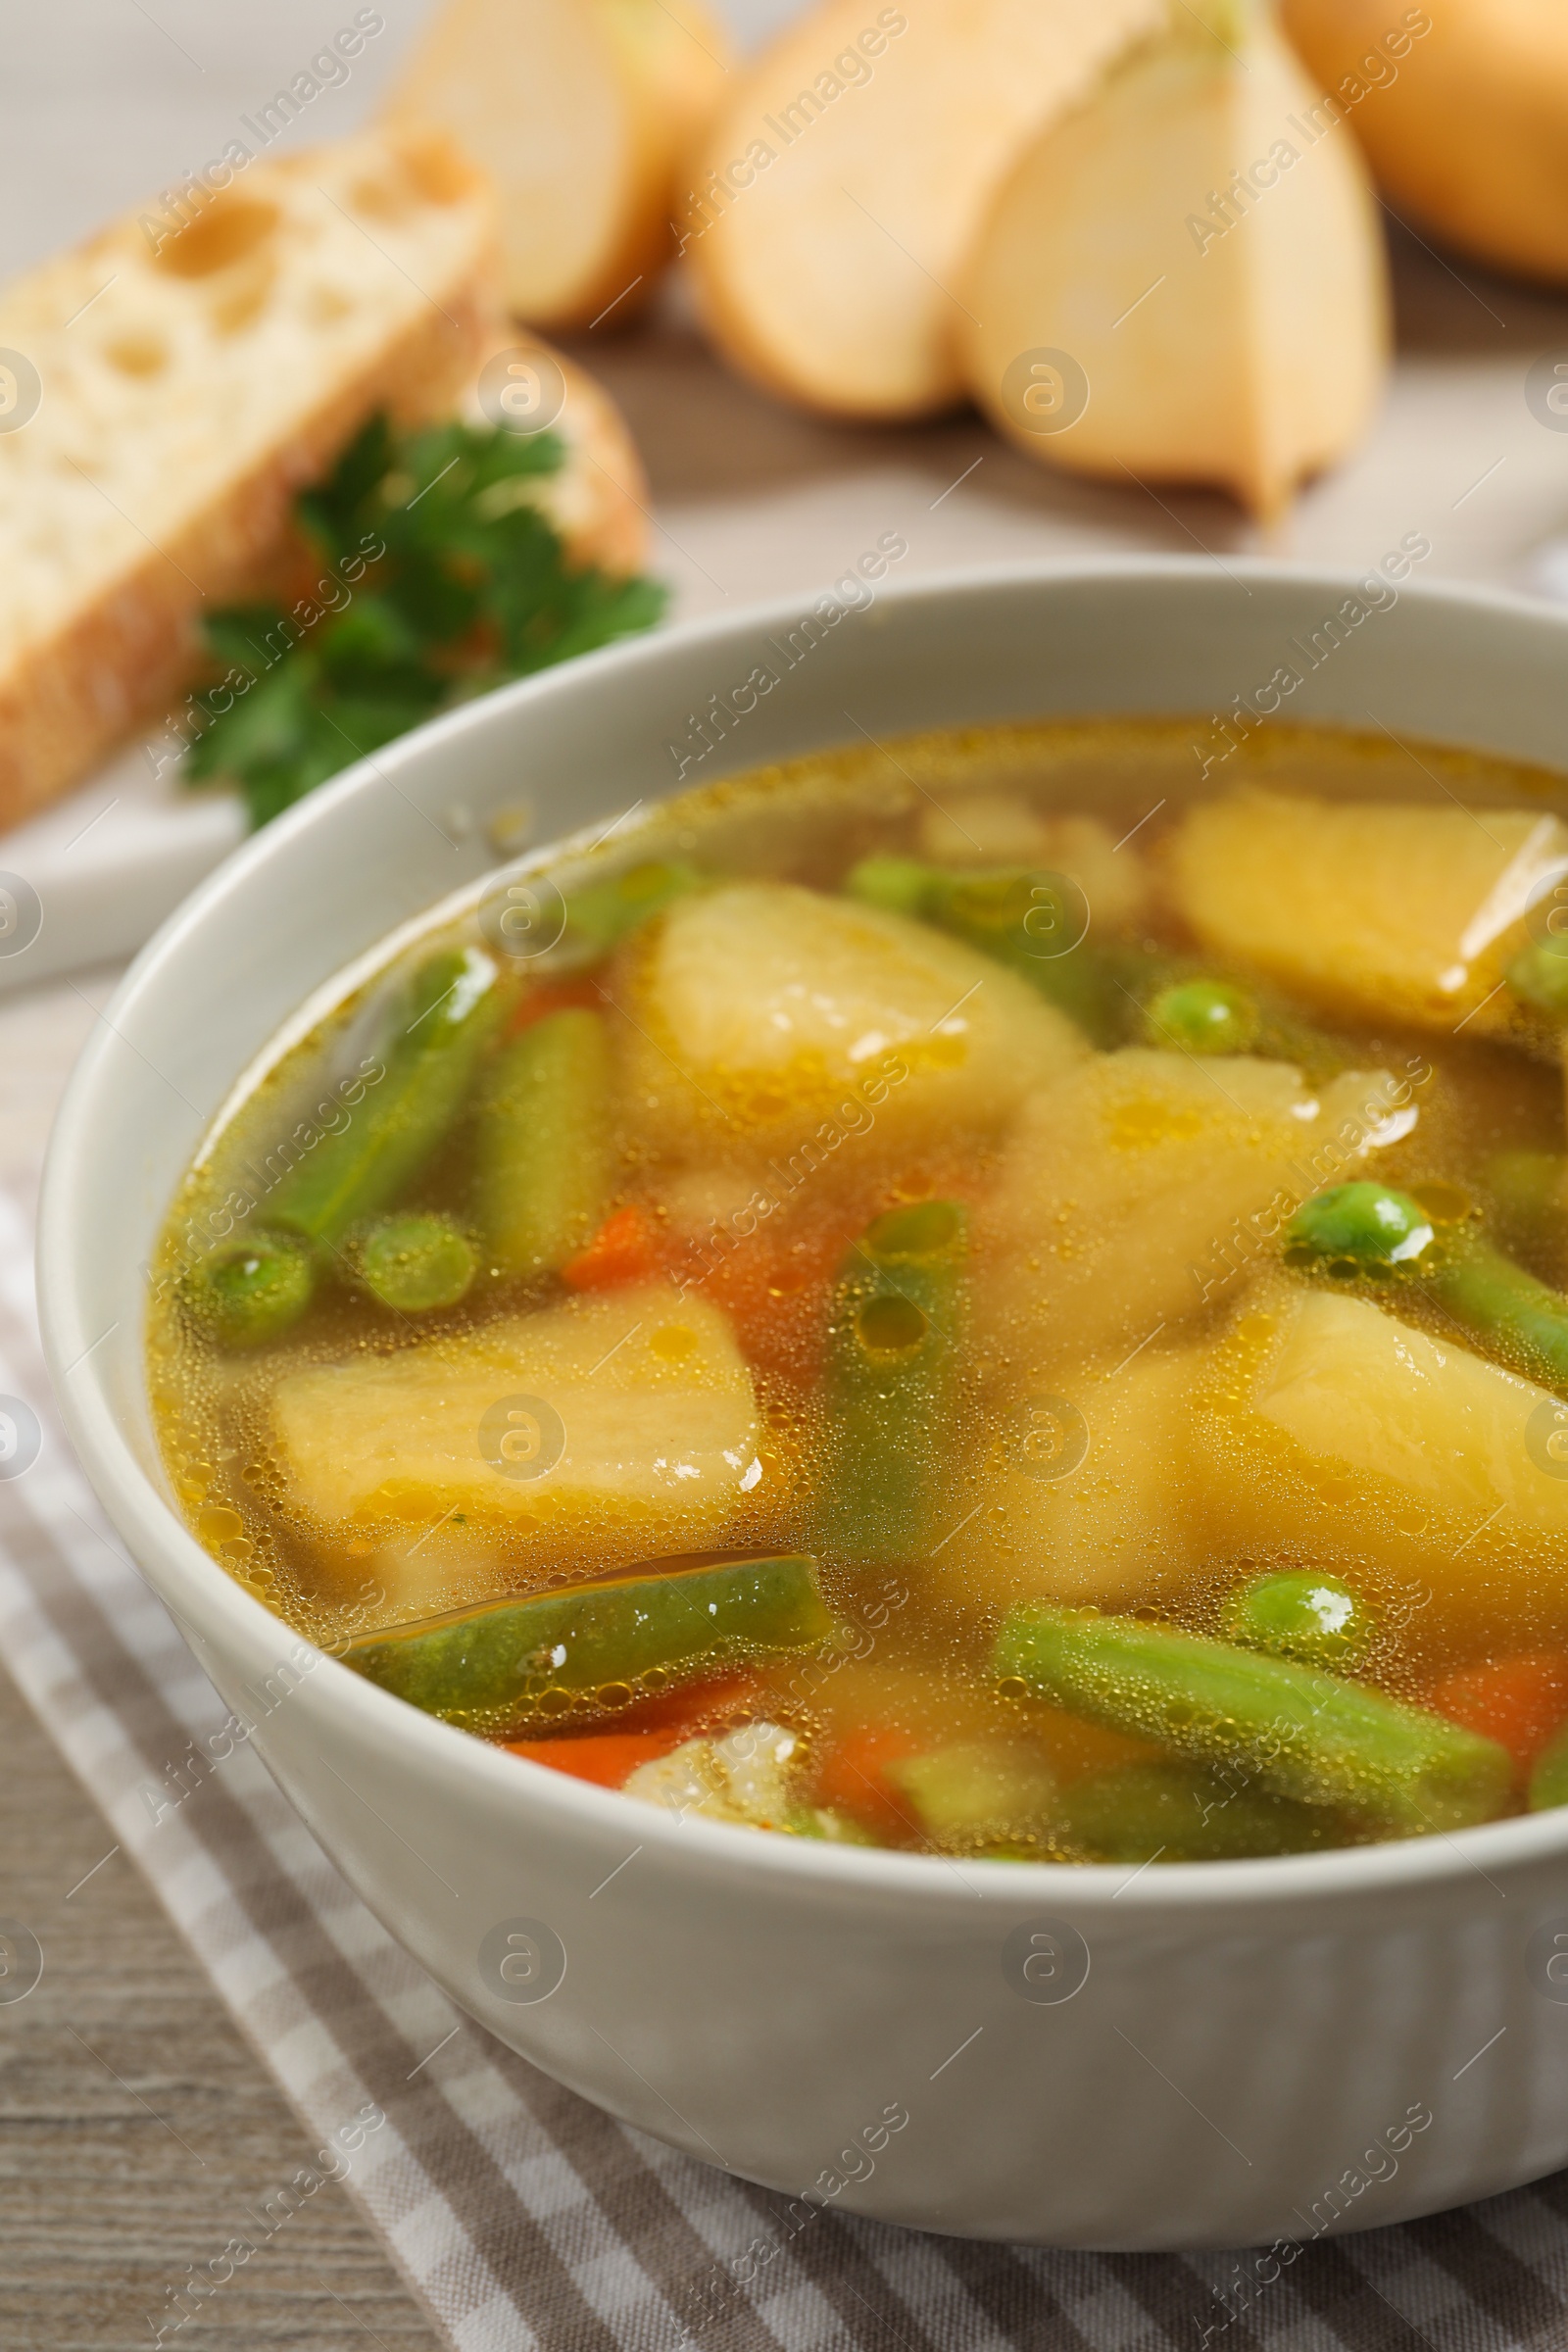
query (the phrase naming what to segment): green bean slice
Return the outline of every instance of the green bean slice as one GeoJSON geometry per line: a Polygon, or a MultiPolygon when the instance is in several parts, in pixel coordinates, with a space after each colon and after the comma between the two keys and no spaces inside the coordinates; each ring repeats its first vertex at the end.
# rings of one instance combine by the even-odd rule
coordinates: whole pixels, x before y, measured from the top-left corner
{"type": "Polygon", "coordinates": [[[461,1110],[480,1054],[494,1032],[500,1008],[496,966],[488,956],[473,948],[442,951],[425,960],[399,996],[378,1051],[383,1072],[340,1130],[322,1135],[285,1175],[268,1203],[268,1220],[331,1250],[353,1225],[398,1203],[443,1143],[461,1110]]]}
{"type": "Polygon", "coordinates": [[[645,1573],[498,1601],[359,1640],[343,1653],[348,1666],[423,1711],[499,1739],[550,1725],[574,1712],[611,1716],[659,1688],[697,1684],[722,1666],[768,1652],[812,1646],[827,1638],[833,1623],[817,1590],[815,1559],[798,1553],[691,1568],[672,1574],[645,1573]]]}
{"type": "Polygon", "coordinates": [[[478,1258],[471,1240],[451,1217],[434,1213],[404,1213],[370,1221],[346,1236],[343,1253],[353,1284],[380,1303],[402,1314],[421,1313],[455,1305],[466,1295],[478,1271],[478,1258]]]}
{"type": "Polygon", "coordinates": [[[544,960],[552,974],[586,969],[602,961],[623,941],[670,904],[700,887],[705,879],[698,869],[681,860],[646,860],[605,879],[590,881],[565,896],[565,923],[561,938],[544,960]]]}
{"type": "Polygon", "coordinates": [[[179,1278],[177,1293],[184,1309],[196,1326],[223,1352],[242,1352],[281,1337],[305,1314],[315,1292],[315,1269],[310,1251],[295,1236],[263,1231],[237,1236],[218,1246],[179,1278]]]}
{"type": "Polygon", "coordinates": [[[1124,1766],[1084,1776],[1066,1790],[1059,1806],[1059,1827],[1073,1843],[1100,1861],[1134,1864],[1163,1861],[1223,1860],[1299,1852],[1345,1842],[1345,1825],[1334,1811],[1268,1793],[1221,1771],[1181,1763],[1151,1763],[1124,1766]]]}
{"type": "Polygon", "coordinates": [[[559,1268],[587,1243],[603,1217],[611,1190],[612,1054],[603,1016],[587,1008],[568,1008],[547,1015],[526,1028],[498,1054],[479,1093],[475,1132],[473,1208],[492,1269],[502,1275],[526,1277],[559,1268]]]}
{"type": "Polygon", "coordinates": [[[1496,1817],[1507,1803],[1513,1769],[1506,1750],[1439,1717],[1339,1677],[1145,1621],[1030,1604],[1011,1611],[998,1641],[994,1666],[1004,1687],[1154,1742],[1180,1756],[1232,1767],[1264,1793],[1341,1809],[1390,1838],[1454,1830],[1496,1817]]]}
{"type": "Polygon", "coordinates": [[[960,1406],[958,1347],[967,1240],[967,1211],[956,1201],[929,1200],[893,1210],[874,1220],[852,1251],[833,1297],[824,1390],[829,1428],[820,1518],[823,1545],[857,1561],[907,1559],[927,1552],[941,1532],[939,1521],[951,1493],[960,1406]]]}

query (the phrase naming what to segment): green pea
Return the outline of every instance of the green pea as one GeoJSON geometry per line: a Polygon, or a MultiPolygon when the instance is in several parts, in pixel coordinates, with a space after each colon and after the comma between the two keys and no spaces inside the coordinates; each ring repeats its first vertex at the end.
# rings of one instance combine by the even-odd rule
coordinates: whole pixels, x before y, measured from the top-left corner
{"type": "Polygon", "coordinates": [[[1152,1044],[1171,1044],[1197,1054],[1230,1054],[1247,1053],[1257,1041],[1261,1025],[1259,1007],[1250,992],[1234,984],[1211,979],[1198,978],[1173,983],[1160,991],[1146,1008],[1146,1026],[1152,1044]]]}
{"type": "Polygon", "coordinates": [[[235,1352],[260,1346],[280,1337],[298,1321],[310,1304],[316,1279],[310,1249],[292,1236],[260,1231],[222,1244],[180,1278],[177,1295],[192,1320],[222,1351],[235,1352]]]}
{"type": "Polygon", "coordinates": [[[1555,1389],[1568,1386],[1568,1298],[1455,1221],[1436,1243],[1427,1210],[1409,1196],[1368,1181],[1335,1188],[1305,1203],[1287,1230],[1286,1262],[1297,1266],[1325,1260],[1330,1273],[1387,1273],[1406,1264],[1448,1313],[1530,1377],[1555,1389]]]}
{"type": "Polygon", "coordinates": [[[457,1304],[468,1291],[478,1268],[477,1254],[469,1238],[449,1216],[418,1212],[381,1218],[357,1229],[347,1237],[343,1250],[356,1285],[384,1305],[404,1313],[418,1313],[457,1304]]]}
{"type": "Polygon", "coordinates": [[[1376,1635],[1376,1618],[1350,1587],[1335,1576],[1314,1572],[1284,1572],[1267,1575],[1238,1587],[1227,1604],[1220,1628],[1226,1639],[1243,1646],[1330,1671],[1350,1672],[1367,1656],[1376,1635]]]}
{"type": "Polygon", "coordinates": [[[1331,1262],[1348,1260],[1357,1272],[1390,1267],[1417,1259],[1433,1241],[1434,1229],[1427,1212],[1411,1197],[1371,1181],[1359,1181],[1330,1189],[1306,1201],[1297,1213],[1287,1231],[1287,1252],[1292,1259],[1320,1258],[1331,1262]]]}

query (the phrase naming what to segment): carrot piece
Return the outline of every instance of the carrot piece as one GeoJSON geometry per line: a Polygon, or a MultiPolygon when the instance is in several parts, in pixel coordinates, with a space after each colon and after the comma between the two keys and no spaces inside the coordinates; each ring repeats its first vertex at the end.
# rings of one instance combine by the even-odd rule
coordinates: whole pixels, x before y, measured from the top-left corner
{"type": "Polygon", "coordinates": [[[760,1680],[754,1674],[741,1674],[639,1703],[619,1717],[613,1729],[505,1743],[508,1752],[603,1787],[619,1789],[641,1764],[659,1760],[703,1732],[722,1728],[725,1719],[736,1719],[754,1711],[760,1691],[760,1680]]]}
{"type": "Polygon", "coordinates": [[[847,1139],[837,1183],[802,1177],[797,1159],[769,1163],[772,1182],[754,1197],[752,1225],[743,1233],[716,1223],[710,1237],[693,1236],[681,1264],[687,1280],[728,1314],[740,1348],[754,1367],[800,1389],[811,1385],[820,1372],[833,1291],[853,1244],[881,1210],[925,1197],[973,1200],[981,1192],[973,1165],[956,1159],[928,1181],[924,1165],[891,1193],[882,1175],[854,1168],[848,1156],[857,1147],[847,1139]],[[768,1201],[758,1222],[756,1200],[768,1201]]]}
{"type": "Polygon", "coordinates": [[[932,1743],[896,1727],[863,1728],[832,1742],[815,1775],[814,1800],[820,1806],[846,1812],[884,1838],[919,1836],[922,1830],[915,1815],[885,1780],[886,1770],[932,1743]]]}
{"type": "Polygon", "coordinates": [[[1506,1747],[1522,1772],[1527,1772],[1541,1749],[1568,1716],[1568,1652],[1544,1651],[1524,1653],[1453,1673],[1429,1693],[1427,1704],[1446,1718],[1506,1747]]]}
{"type": "Polygon", "coordinates": [[[639,1203],[631,1203],[612,1213],[587,1245],[562,1268],[562,1279],[578,1291],[608,1290],[652,1280],[666,1269],[666,1255],[662,1232],[648,1209],[639,1203]]]}
{"type": "Polygon", "coordinates": [[[583,1735],[507,1743],[509,1752],[602,1787],[619,1789],[639,1765],[660,1759],[683,1743],[680,1734],[675,1731],[583,1735]]]}
{"type": "Polygon", "coordinates": [[[761,1678],[753,1670],[743,1670],[703,1684],[637,1702],[616,1720],[617,1730],[659,1732],[674,1727],[682,1740],[701,1731],[726,1726],[760,1710],[763,1692],[761,1678]]]}
{"type": "Polygon", "coordinates": [[[716,1261],[698,1250],[692,1258],[694,1281],[702,1296],[726,1312],[742,1352],[754,1367],[799,1386],[809,1385],[819,1369],[833,1286],[849,1249],[865,1222],[856,1206],[831,1201],[795,1216],[781,1230],[761,1225],[716,1261]]]}
{"type": "Polygon", "coordinates": [[[522,989],[511,1020],[509,1033],[514,1036],[549,1014],[564,1009],[602,1009],[604,1000],[596,983],[589,975],[554,980],[538,979],[522,989]]]}

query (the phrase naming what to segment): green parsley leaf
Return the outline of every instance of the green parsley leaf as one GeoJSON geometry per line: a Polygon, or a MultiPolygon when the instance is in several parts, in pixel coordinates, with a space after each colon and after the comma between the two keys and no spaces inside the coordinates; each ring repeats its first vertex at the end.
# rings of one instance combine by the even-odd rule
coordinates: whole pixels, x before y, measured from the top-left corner
{"type": "Polygon", "coordinates": [[[564,448],[553,433],[527,436],[453,422],[399,436],[379,414],[350,443],[325,478],[295,498],[295,516],[322,570],[317,589],[288,608],[261,603],[220,609],[204,622],[206,649],[220,676],[191,698],[201,725],[184,765],[189,782],[233,781],[243,789],[253,825],[259,827],[336,772],[445,708],[655,623],[667,595],[661,582],[567,567],[561,536],[536,504],[537,485],[564,464],[564,448]]]}

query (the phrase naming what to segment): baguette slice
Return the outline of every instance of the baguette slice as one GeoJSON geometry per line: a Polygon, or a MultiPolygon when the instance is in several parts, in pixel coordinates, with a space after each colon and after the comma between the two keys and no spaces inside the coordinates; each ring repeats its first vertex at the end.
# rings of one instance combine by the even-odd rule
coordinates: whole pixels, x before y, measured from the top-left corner
{"type": "Polygon", "coordinates": [[[494,201],[486,182],[458,147],[437,133],[381,132],[254,167],[178,227],[132,216],[16,283],[0,299],[0,348],[23,355],[42,382],[37,412],[0,440],[0,824],[14,823],[78,778],[139,719],[163,709],[194,664],[202,610],[249,592],[285,538],[292,493],[318,473],[375,407],[406,423],[452,412],[497,329],[494,201]]]}
{"type": "Polygon", "coordinates": [[[718,95],[732,54],[728,35],[701,0],[447,0],[416,46],[385,108],[389,120],[439,122],[494,175],[500,193],[507,303],[516,318],[553,332],[587,325],[610,305],[615,326],[633,317],[675,252],[669,221],[675,168],[718,95]]]}
{"type": "Polygon", "coordinates": [[[821,0],[732,81],[693,158],[674,219],[708,328],[733,365],[771,390],[820,412],[892,420],[943,410],[963,396],[954,338],[965,319],[956,276],[992,192],[1021,141],[1085,95],[1132,39],[1165,23],[1165,0],[928,0],[874,9],[869,0],[821,0]]]}

